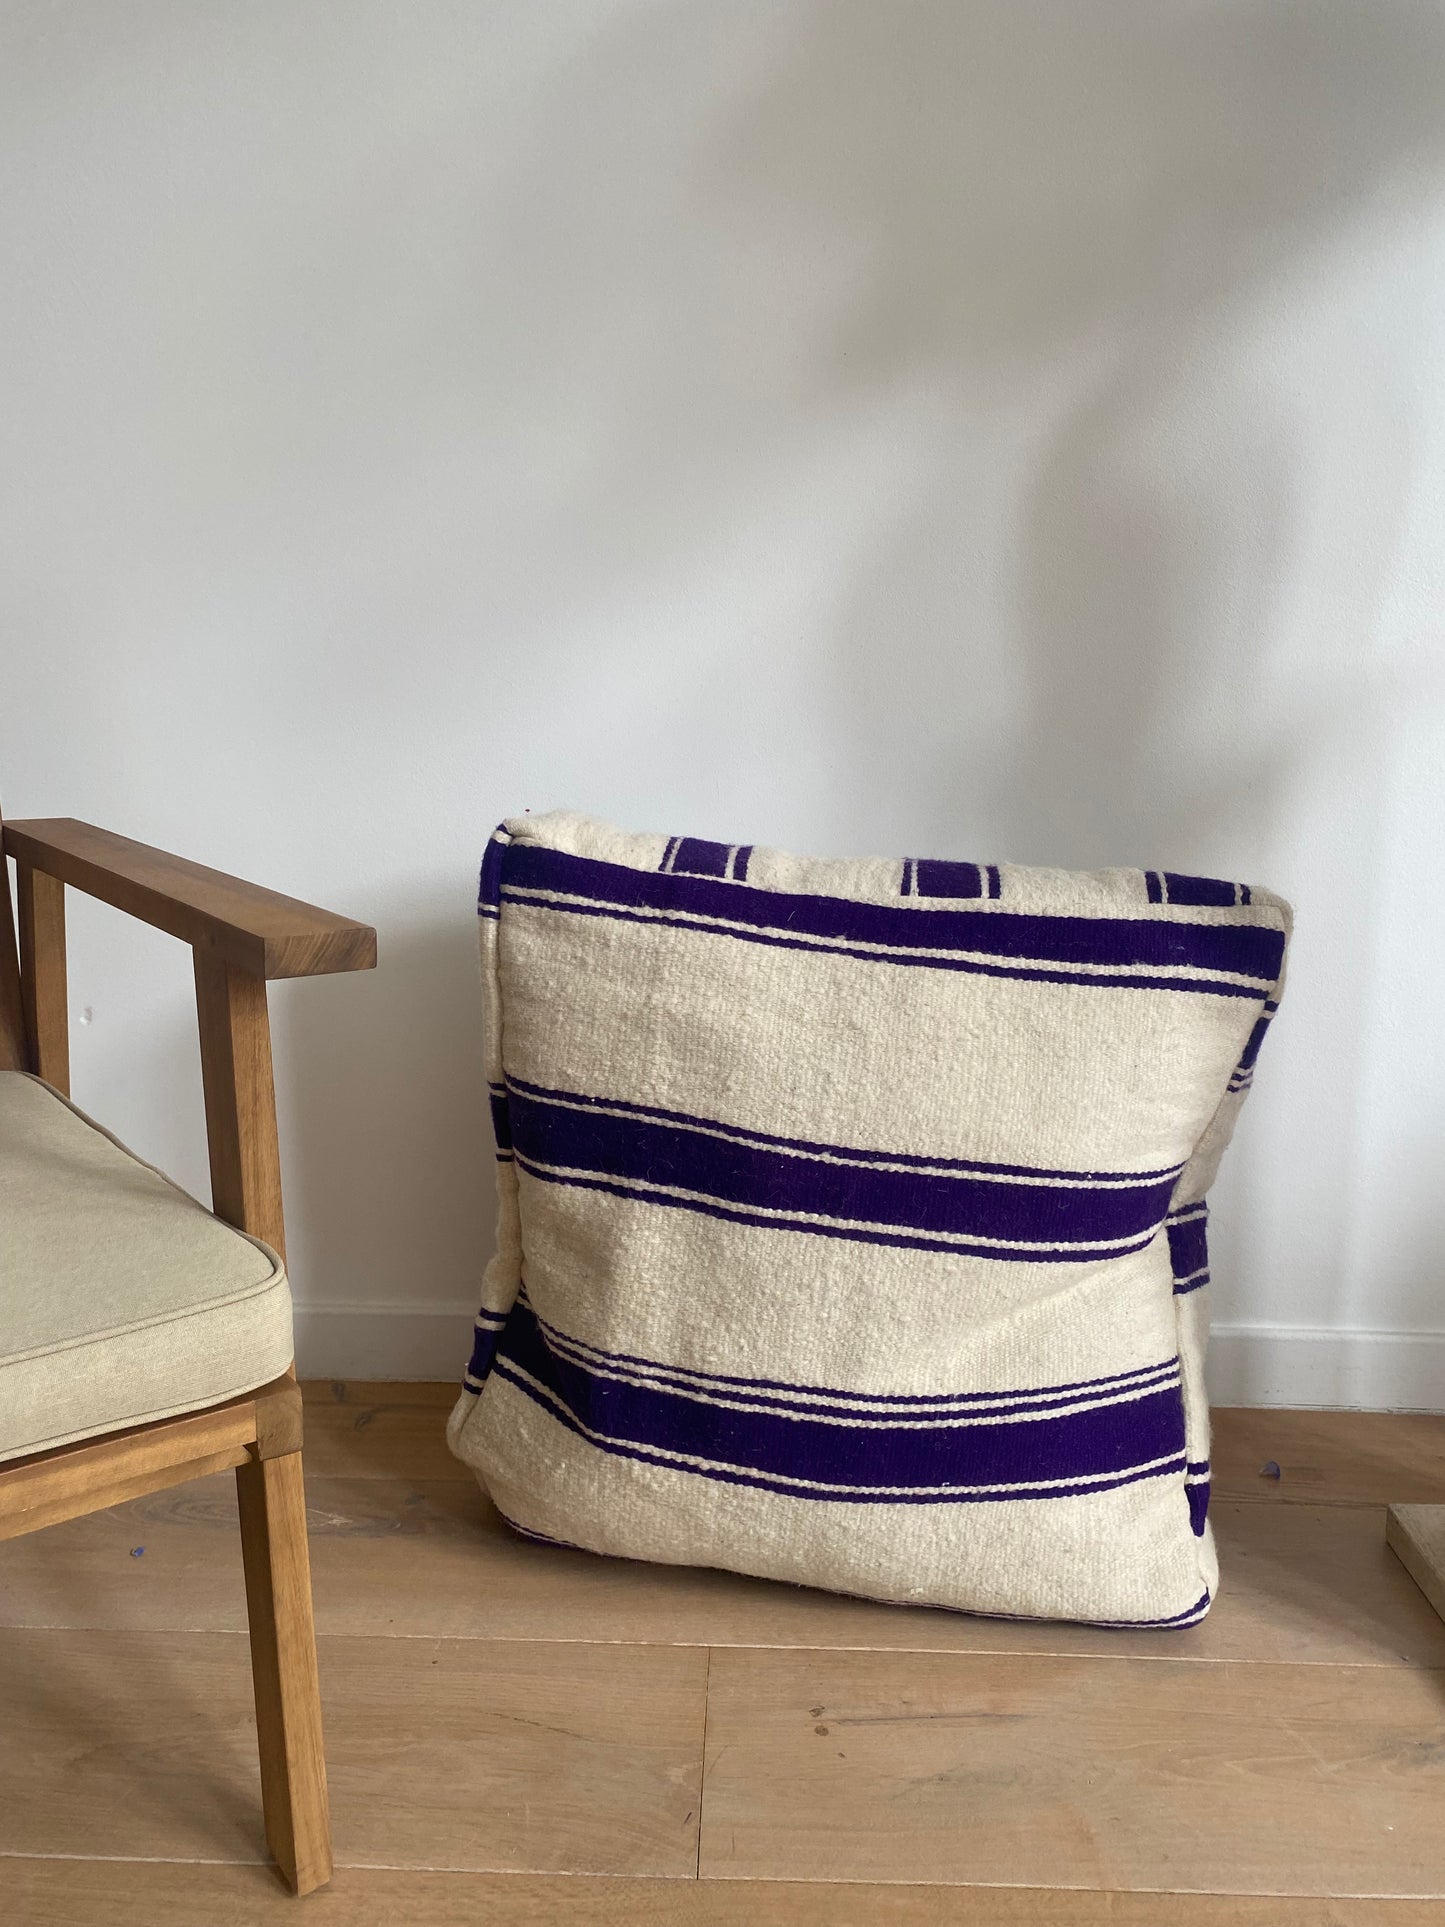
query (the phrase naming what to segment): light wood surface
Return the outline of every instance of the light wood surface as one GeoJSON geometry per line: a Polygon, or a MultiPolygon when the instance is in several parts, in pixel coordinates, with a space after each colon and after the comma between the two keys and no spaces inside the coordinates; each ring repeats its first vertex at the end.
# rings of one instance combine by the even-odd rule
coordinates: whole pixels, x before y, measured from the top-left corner
{"type": "MultiPolygon", "coordinates": [[[[1102,1893],[1074,1890],[653,1879],[341,1869],[331,1887],[307,1900],[303,1927],[581,1927],[1440,1927],[1440,1908],[1434,1901],[1102,1893]]],[[[40,1860],[10,1861],[4,1875],[15,1920],[29,1927],[298,1927],[296,1906],[259,1867],[40,1860]]]]}
{"type": "MultiPolygon", "coordinates": [[[[532,1544],[505,1529],[473,1481],[323,1477],[309,1470],[318,1455],[308,1440],[307,1496],[317,1625],[325,1632],[455,1638],[975,1652],[1068,1653],[1200,1660],[1304,1660],[1328,1664],[1445,1666],[1445,1628],[1383,1542],[1381,1515],[1371,1508],[1225,1506],[1217,1520],[1225,1579],[1222,1595],[1202,1625],[1175,1633],[1019,1624],[861,1601],[721,1572],[633,1564],[532,1544]]],[[[139,1505],[78,1520],[30,1547],[16,1546],[0,1567],[0,1623],[161,1630],[236,1630],[246,1623],[232,1539],[237,1523],[232,1481],[222,1478],[159,1493],[139,1505]],[[138,1541],[147,1547],[143,1562],[127,1558],[138,1541]]]]}
{"type": "Polygon", "coordinates": [[[312,1609],[301,1454],[297,1450],[280,1456],[251,1458],[237,1470],[235,1479],[247,1604],[265,1829],[273,1857],[299,1895],[309,1893],[329,1879],[332,1871],[327,1790],[312,1609]]]}
{"type": "MultiPolygon", "coordinates": [[[[167,1459],[129,1477],[108,1472],[103,1481],[57,1491],[51,1500],[28,1504],[22,1512],[0,1513],[0,1540],[29,1536],[45,1529],[74,1520],[79,1515],[94,1517],[121,1511],[133,1501],[176,1486],[177,1482],[204,1481],[217,1474],[245,1464],[249,1455],[247,1447],[235,1445],[180,1462],[167,1459]],[[97,1515],[97,1502],[103,1510],[97,1515]]],[[[49,1564],[42,1550],[39,1563],[49,1564]]],[[[6,1496],[0,1488],[0,1502],[6,1496]]]]}
{"type": "MultiPolygon", "coordinates": [[[[192,944],[213,1202],[216,1215],[286,1254],[265,979],[372,967],[376,934],[367,927],[68,818],[0,826],[0,848],[17,863],[19,951],[12,942],[8,862],[0,864],[0,1069],[28,1068],[69,1092],[64,891],[71,884],[192,944]]],[[[291,1373],[247,1398],[0,1465],[0,1540],[57,1529],[77,1518],[134,1505],[162,1488],[235,1467],[253,1676],[266,1837],[292,1889],[305,1894],[329,1878],[331,1862],[301,1467],[301,1399],[291,1373]]]]}
{"type": "Polygon", "coordinates": [[[201,1411],[77,1442],[44,1453],[0,1463],[0,1539],[14,1537],[132,1499],[164,1485],[214,1473],[221,1464],[240,1465],[264,1425],[258,1413],[279,1395],[290,1406],[288,1382],[284,1381],[201,1411]]]}
{"type": "MultiPolygon", "coordinates": [[[[1419,1927],[1445,1919],[1445,1627],[1384,1541],[1385,1494],[1428,1485],[1437,1422],[1362,1414],[1220,1413],[1216,1436],[1233,1461],[1216,1507],[1225,1589],[1204,1625],[1176,1635],[1017,1625],[883,1607],[719,1573],[636,1566],[530,1544],[508,1534],[442,1441],[451,1386],[324,1384],[305,1387],[311,1552],[339,1876],[305,1905],[337,1921],[678,1923],[1003,1923],[1005,1927],[1419,1927]],[[1289,1475],[1254,1489],[1260,1447],[1289,1475]]],[[[0,1843],[26,1872],[19,1922],[266,1921],[293,1906],[267,1867],[257,1811],[234,1482],[228,1475],[152,1494],[0,1549],[0,1843]]]]}
{"type": "Polygon", "coordinates": [[[68,1097],[70,1089],[69,1038],[64,883],[22,862],[17,865],[17,901],[24,1024],[29,1068],[68,1097]]]}
{"type": "Polygon", "coordinates": [[[1390,1507],[1387,1516],[1387,1542],[1439,1616],[1445,1622],[1445,1505],[1402,1505],[1390,1507]]]}
{"type": "MultiPolygon", "coordinates": [[[[458,1384],[379,1383],[356,1381],[316,1381],[303,1386],[306,1409],[308,1468],[316,1473],[340,1476],[447,1480],[475,1486],[473,1474],[450,1454],[446,1441],[444,1424],[460,1393],[458,1384]]],[[[469,1343],[464,1326],[461,1342],[469,1343]]]]}
{"type": "MultiPolygon", "coordinates": [[[[473,1642],[323,1638],[320,1645],[336,1860],[339,1865],[593,1872],[685,1878],[695,1873],[707,1657],[695,1649],[568,1647],[502,1641],[482,1652],[473,1642]]],[[[264,1862],[266,1853],[254,1796],[254,1734],[246,1641],[242,1635],[80,1634],[7,1629],[0,1641],[0,1853],[264,1862]]]]}
{"type": "Polygon", "coordinates": [[[1298,1891],[1302,1872],[1323,1893],[1389,1891],[1408,1896],[1445,1894],[1445,1749],[1440,1738],[1445,1675],[1425,1670],[953,1655],[736,1651],[712,1654],[701,1874],[712,1877],[920,1880],[949,1883],[1047,1885],[1051,1880],[1104,1889],[1298,1891]]]}
{"type": "Polygon", "coordinates": [[[376,963],[375,932],[368,926],[77,820],[62,818],[5,823],[3,833],[4,850],[11,856],[199,948],[212,949],[233,966],[268,979],[368,969],[376,963]]]}
{"type": "Polygon", "coordinates": [[[1257,1408],[1216,1408],[1213,1414],[1212,1489],[1214,1496],[1271,1504],[1385,1505],[1396,1502],[1445,1502],[1445,1414],[1320,1411],[1257,1408]],[[1272,1462],[1280,1467],[1277,1479],[1263,1469],[1272,1462]]]}
{"type": "Polygon", "coordinates": [[[270,1245],[284,1260],[285,1250],[280,1165],[265,979],[236,969],[215,951],[197,949],[193,957],[213,1210],[218,1217],[270,1245]]]}

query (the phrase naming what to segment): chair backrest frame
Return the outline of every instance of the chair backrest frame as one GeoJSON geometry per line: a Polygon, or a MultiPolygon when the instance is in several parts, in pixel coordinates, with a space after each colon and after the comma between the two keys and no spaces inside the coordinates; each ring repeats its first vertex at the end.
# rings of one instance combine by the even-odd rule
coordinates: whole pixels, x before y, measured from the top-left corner
{"type": "MultiPolygon", "coordinates": [[[[25,1070],[30,1068],[30,1054],[27,1042],[19,959],[11,891],[8,860],[0,854],[0,1070],[25,1070]]],[[[0,819],[0,848],[3,848],[3,819],[0,819]]]]}

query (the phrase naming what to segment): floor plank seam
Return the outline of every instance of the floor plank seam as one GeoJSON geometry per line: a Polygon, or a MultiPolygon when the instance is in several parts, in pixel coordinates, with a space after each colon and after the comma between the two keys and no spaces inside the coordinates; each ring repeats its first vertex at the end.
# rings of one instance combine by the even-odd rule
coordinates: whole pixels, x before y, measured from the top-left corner
{"type": "Polygon", "coordinates": [[[158,1865],[228,1867],[271,1869],[272,1863],[269,1858],[259,1856],[254,1859],[236,1859],[187,1855],[130,1855],[111,1852],[91,1854],[56,1851],[32,1851],[0,1847],[0,1859],[21,1861],[66,1862],[94,1864],[158,1865]]]}
{"type": "MultiPolygon", "coordinates": [[[[382,1630],[334,1631],[318,1626],[318,1643],[392,1641],[422,1645],[571,1647],[588,1651],[606,1647],[620,1651],[706,1651],[710,1667],[712,1652],[848,1655],[945,1660],[1069,1661],[1073,1663],[1213,1667],[1436,1673],[1445,1677],[1445,1663],[1424,1664],[1404,1653],[1398,1657],[1296,1658],[1229,1653],[1218,1654],[1084,1651],[1069,1648],[981,1647],[852,1643],[819,1644],[812,1640],[604,1639],[575,1634],[557,1635],[538,1630],[516,1634],[410,1632],[382,1630]]],[[[56,1625],[52,1622],[13,1622],[0,1619],[0,1637],[21,1632],[68,1637],[81,1632],[131,1639],[165,1639],[179,1636],[240,1641],[248,1638],[246,1627],[200,1627],[181,1625],[120,1625],[104,1622],[56,1625]]]]}
{"type": "Polygon", "coordinates": [[[714,1649],[709,1645],[706,1650],[703,1708],[703,1717],[699,1765],[696,1848],[694,1880],[701,1880],[701,1863],[703,1840],[704,1809],[707,1768],[707,1742],[710,1695],[711,1663],[714,1649]]]}

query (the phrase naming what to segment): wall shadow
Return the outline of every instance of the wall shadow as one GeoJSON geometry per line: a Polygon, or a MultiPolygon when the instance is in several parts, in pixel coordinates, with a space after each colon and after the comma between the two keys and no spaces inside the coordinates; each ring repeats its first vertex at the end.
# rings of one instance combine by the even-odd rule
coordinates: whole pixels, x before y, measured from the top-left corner
{"type": "MultiPolygon", "coordinates": [[[[419,914],[413,905],[380,922],[379,966],[375,972],[275,987],[276,1063],[291,1270],[299,1300],[310,1309],[369,1307],[457,1312],[456,1357],[445,1369],[459,1376],[470,1342],[470,1320],[495,1232],[494,1161],[482,1051],[482,1002],[476,931],[468,884],[460,883],[454,912],[419,914]]],[[[412,1376],[406,1368],[389,1373],[378,1366],[375,1376],[412,1376]]]]}
{"type": "MultiPolygon", "coordinates": [[[[1259,720],[1259,689],[1285,624],[1280,602],[1301,562],[1301,497],[1313,455],[1287,397],[1258,391],[1241,348],[1368,221],[1401,221],[1440,191],[1445,154],[1445,12],[1400,0],[1295,0],[1267,6],[1162,7],[1136,0],[876,4],[822,0],[800,11],[786,54],[758,64],[754,89],[699,163],[698,189],[721,233],[790,232],[848,272],[791,398],[800,412],[896,413],[926,457],[838,588],[834,652],[818,700],[839,740],[837,810],[856,813],[860,771],[871,792],[907,786],[907,826],[938,852],[1082,866],[1127,862],[1206,872],[1229,864],[1304,898],[1295,978],[1309,980],[1311,944],[1329,944],[1329,992],[1295,989],[1301,1032],[1287,1098],[1325,1147],[1288,1208],[1319,1213],[1312,1321],[1349,1315],[1346,1240],[1330,1232],[1354,1175],[1375,971],[1373,879],[1362,862],[1344,915],[1334,896],[1339,859],[1281,879],[1271,867],[1289,797],[1338,735],[1369,743],[1378,693],[1363,669],[1309,730],[1284,738],[1259,720]],[[978,688],[1008,682],[1009,714],[980,720],[978,688]],[[998,517],[980,529],[976,505],[994,463],[998,517]]],[[[1357,764],[1345,845],[1366,855],[1377,845],[1388,772],[1384,757],[1357,764]]],[[[1288,1155],[1291,1128],[1281,1111],[1258,1141],[1288,1155]]]]}

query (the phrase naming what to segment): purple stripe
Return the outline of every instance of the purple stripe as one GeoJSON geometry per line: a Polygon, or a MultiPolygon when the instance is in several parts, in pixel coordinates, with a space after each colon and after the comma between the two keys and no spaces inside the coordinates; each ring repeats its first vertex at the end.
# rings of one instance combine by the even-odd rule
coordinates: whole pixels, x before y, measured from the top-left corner
{"type": "Polygon", "coordinates": [[[1195,1536],[1202,1537],[1206,1527],[1211,1488],[1208,1479],[1201,1482],[1191,1482],[1186,1485],[1186,1493],[1189,1509],[1191,1529],[1195,1536]]]}
{"type": "Polygon", "coordinates": [[[603,1193],[626,1201],[686,1210],[724,1221],[777,1232],[805,1233],[899,1249],[925,1250],[1011,1262],[1069,1263],[1100,1262],[1132,1254],[1151,1242],[1149,1233],[1131,1242],[1089,1250],[1083,1254],[1076,1248],[1061,1250],[1027,1247],[1002,1251],[995,1247],[941,1239],[910,1231],[884,1231],[853,1225],[822,1225],[810,1220],[765,1217],[741,1207],[680,1197],[615,1180],[566,1175],[536,1168],[522,1153],[515,1153],[517,1165],[540,1182],[603,1193]]]}
{"type": "Polygon", "coordinates": [[[861,1163],[877,1162],[1033,1179],[1058,1178],[1085,1184],[1095,1180],[1141,1186],[1179,1177],[1183,1164],[1136,1172],[1078,1171],[914,1155],[882,1150],[852,1148],[774,1135],[685,1113],[611,1097],[568,1092],[510,1075],[505,1085],[490,1088],[512,1090],[541,1099],[554,1098],[573,1105],[619,1110],[636,1117],[687,1127],[711,1129],[759,1146],[846,1159],[861,1163]]]}
{"type": "Polygon", "coordinates": [[[983,878],[979,866],[973,863],[952,861],[920,860],[915,864],[916,892],[919,896],[956,899],[977,898],[984,896],[983,878]]]}
{"type": "Polygon", "coordinates": [[[674,836],[669,838],[659,865],[659,870],[666,873],[669,869],[681,838],[674,836]]]}
{"type": "Polygon", "coordinates": [[[751,858],[753,854],[753,846],[742,846],[737,851],[733,862],[732,875],[735,880],[742,881],[746,879],[751,858]]]}
{"type": "MultiPolygon", "coordinates": [[[[560,1167],[570,1178],[584,1173],[626,1186],[670,1186],[761,1216],[826,1217],[863,1225],[1038,1248],[1089,1245],[1136,1247],[1153,1237],[1166,1213],[1174,1177],[1128,1187],[1054,1186],[956,1173],[941,1174],[846,1163],[717,1136],[705,1128],[601,1111],[574,1096],[543,1101],[514,1088],[508,1104],[512,1147],[533,1175],[549,1176],[541,1167],[560,1167]]],[[[1012,1250],[993,1254],[1017,1261],[1028,1251],[1012,1250]]]]}
{"type": "Polygon", "coordinates": [[[1149,903],[1162,904],[1165,900],[1162,878],[1162,873],[1150,870],[1145,872],[1146,890],[1149,903]]]}
{"type": "Polygon", "coordinates": [[[1211,1593],[1206,1589],[1198,1601],[1184,1612],[1164,1618],[1128,1620],[1105,1620],[1090,1622],[1106,1629],[1137,1630],[1150,1629],[1167,1630],[1184,1628],[1201,1620],[1208,1611],[1212,1602],[1211,1593]]]}
{"type": "Polygon", "coordinates": [[[1276,1008],[1266,1004],[1263,1012],[1254,1025],[1234,1073],[1237,1078],[1253,1069],[1276,1008]]]}
{"type": "Polygon", "coordinates": [[[1206,1269],[1208,1264],[1207,1217],[1202,1211],[1197,1217],[1191,1217],[1180,1222],[1168,1222],[1167,1231],[1172,1274],[1175,1280],[1185,1280],[1206,1269]]]}
{"type": "Polygon", "coordinates": [[[509,840],[502,832],[503,826],[499,826],[498,832],[494,832],[485,849],[479,879],[478,906],[479,912],[498,913],[505,851],[511,846],[509,840]]]}
{"type": "Polygon", "coordinates": [[[1163,875],[1169,904],[1189,906],[1234,906],[1237,901],[1237,889],[1234,883],[1225,880],[1166,872],[1163,875]]]}
{"type": "Polygon", "coordinates": [[[684,837],[679,842],[672,864],[672,872],[711,878],[724,878],[727,874],[731,846],[702,839],[684,837]]]}
{"type": "MultiPolygon", "coordinates": [[[[1014,980],[1055,983],[1094,988],[1156,989],[1182,993],[1198,993],[1255,999],[1259,989],[1212,981],[1130,975],[1077,975],[1063,971],[1005,967],[945,956],[889,955],[832,944],[826,945],[750,930],[723,929],[665,915],[642,916],[620,908],[550,901],[538,906],[549,911],[643,924],[649,927],[672,927],[699,934],[723,937],[894,966],[902,965],[951,970],[1014,980]]],[[[524,903],[529,899],[511,898],[524,903]]]]}
{"type": "Polygon", "coordinates": [[[504,1152],[509,1151],[513,1148],[510,1125],[508,1098],[493,1091],[490,1095],[490,1108],[496,1146],[499,1151],[504,1152]]]}
{"type": "Polygon", "coordinates": [[[477,1327],[474,1332],[473,1346],[467,1369],[468,1376],[479,1383],[484,1382],[493,1368],[499,1342],[503,1334],[498,1330],[488,1330],[477,1327]]]}
{"type": "Polygon", "coordinates": [[[1164,1389],[1181,1382],[1178,1358],[1119,1381],[1061,1392],[1044,1389],[1034,1391],[876,1396],[842,1391],[805,1394],[801,1388],[786,1388],[794,1396],[782,1397],[758,1384],[754,1389],[636,1358],[628,1360],[571,1339],[536,1313],[528,1300],[528,1308],[549,1346],[598,1377],[645,1376],[649,1384],[687,1397],[716,1399],[785,1416],[819,1416],[857,1424],[891,1417],[899,1424],[968,1419],[1043,1417],[1105,1398],[1121,1398],[1164,1389]]]}
{"type": "Polygon", "coordinates": [[[998,866],[990,864],[987,868],[988,889],[987,894],[989,898],[997,900],[1001,897],[1001,878],[998,866]]]}
{"type": "Polygon", "coordinates": [[[608,910],[677,912],[741,923],[756,937],[816,938],[904,949],[965,950],[1031,967],[1052,962],[1135,968],[1161,967],[1223,971],[1256,978],[1271,988],[1278,976],[1284,941],[1282,932],[1255,926],[1175,923],[1142,918],[1108,919],[949,909],[911,909],[758,889],[702,877],[661,876],[516,841],[505,850],[505,888],[572,893],[608,910]]]}
{"type": "Polygon", "coordinates": [[[703,1475],[815,1499],[834,1496],[871,1502],[953,1503],[959,1500],[1064,1495],[1086,1488],[1107,1489],[1143,1478],[1182,1473],[1185,1461],[1182,1393],[1177,1385],[1090,1411],[980,1425],[859,1427],[858,1423],[741,1412],[668,1391],[599,1377],[551,1349],[528,1305],[517,1302],[493,1368],[579,1435],[595,1434],[601,1449],[661,1464],[665,1453],[705,1457],[719,1468],[703,1475]],[[1025,1494],[998,1493],[984,1488],[1025,1483],[1041,1488],[1025,1494]],[[941,1499],[928,1489],[942,1484],[965,1489],[941,1499]]]}
{"type": "MultiPolygon", "coordinates": [[[[802,1394],[841,1401],[865,1396],[875,1403],[962,1405],[1006,1399],[1055,1399],[1066,1403],[1069,1395],[1097,1392],[1101,1394],[1143,1386],[1164,1375],[1178,1376],[1180,1363],[1177,1357],[1117,1374],[1044,1386],[962,1393],[928,1393],[862,1394],[844,1387],[692,1371],[691,1376],[707,1380],[706,1389],[730,1390],[739,1389],[802,1394]]],[[[636,1354],[606,1352],[563,1334],[530,1308],[541,1330],[579,1349],[589,1351],[614,1366],[660,1370],[669,1369],[680,1376],[682,1367],[666,1367],[654,1360],[636,1354]]]]}

